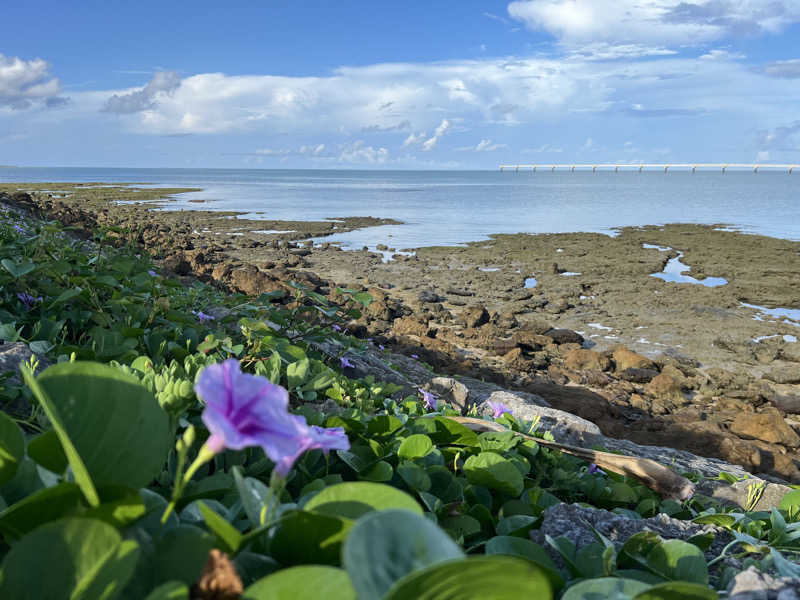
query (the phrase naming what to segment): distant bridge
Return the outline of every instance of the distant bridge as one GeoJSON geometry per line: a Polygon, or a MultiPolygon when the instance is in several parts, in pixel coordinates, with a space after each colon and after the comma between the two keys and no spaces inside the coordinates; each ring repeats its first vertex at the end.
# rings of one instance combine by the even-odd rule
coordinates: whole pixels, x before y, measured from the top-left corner
{"type": "Polygon", "coordinates": [[[753,164],[731,163],[698,163],[626,164],[597,163],[593,164],[533,164],[499,165],[500,171],[512,170],[516,171],[527,170],[534,172],[538,169],[554,171],[559,170],[568,170],[572,172],[576,170],[590,170],[595,173],[598,169],[605,170],[613,169],[616,173],[622,170],[637,170],[641,172],[646,169],[658,169],[667,172],[671,169],[684,169],[689,170],[693,173],[698,169],[720,169],[723,174],[729,169],[746,169],[751,170],[755,173],[762,169],[775,170],[787,170],[790,175],[794,169],[800,169],[800,164],[753,164]]]}

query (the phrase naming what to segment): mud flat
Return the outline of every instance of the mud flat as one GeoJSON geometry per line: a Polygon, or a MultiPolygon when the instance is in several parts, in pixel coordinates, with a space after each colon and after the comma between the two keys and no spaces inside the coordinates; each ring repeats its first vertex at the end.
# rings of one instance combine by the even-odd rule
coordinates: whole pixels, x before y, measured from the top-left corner
{"type": "Polygon", "coordinates": [[[88,228],[107,224],[164,259],[165,267],[181,275],[193,274],[251,295],[283,288],[288,280],[300,281],[335,299],[335,285],[363,287],[376,299],[363,317],[350,325],[351,332],[432,364],[437,371],[482,378],[536,394],[553,406],[595,422],[605,434],[643,444],[669,446],[737,463],[752,471],[800,482],[797,453],[800,442],[800,329],[800,307],[800,242],[739,233],[723,225],[674,224],[620,229],[616,237],[592,233],[499,235],[460,247],[392,248],[389,240],[376,251],[346,251],[324,241],[326,235],[390,222],[369,217],[338,217],[316,222],[247,220],[230,211],[169,211],[169,196],[186,190],[100,187],[57,183],[0,185],[19,200],[63,222],[88,228]]]}

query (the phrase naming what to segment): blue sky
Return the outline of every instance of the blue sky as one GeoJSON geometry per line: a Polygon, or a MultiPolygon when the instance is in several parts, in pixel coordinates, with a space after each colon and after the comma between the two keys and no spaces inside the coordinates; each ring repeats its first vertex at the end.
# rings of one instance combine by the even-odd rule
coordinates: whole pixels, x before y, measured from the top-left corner
{"type": "Polygon", "coordinates": [[[800,162],[800,0],[561,0],[390,2],[163,2],[16,3],[3,9],[6,26],[0,40],[0,164],[43,166],[225,167],[262,168],[492,168],[503,162],[800,162]]]}

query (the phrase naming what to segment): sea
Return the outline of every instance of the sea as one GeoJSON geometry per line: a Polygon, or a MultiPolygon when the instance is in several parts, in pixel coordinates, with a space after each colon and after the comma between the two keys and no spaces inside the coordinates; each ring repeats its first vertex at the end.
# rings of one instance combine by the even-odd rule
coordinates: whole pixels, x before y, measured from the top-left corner
{"type": "Polygon", "coordinates": [[[494,233],[598,232],[614,236],[618,227],[683,223],[713,224],[749,233],[800,241],[800,172],[774,171],[668,171],[529,171],[268,170],[240,169],[29,168],[0,168],[0,182],[90,182],[160,187],[198,187],[203,191],[175,195],[167,207],[172,210],[203,210],[242,211],[242,218],[288,220],[333,220],[349,216],[369,216],[399,220],[403,224],[372,227],[324,238],[352,249],[386,244],[399,249],[439,245],[457,245],[486,239],[494,233]]]}

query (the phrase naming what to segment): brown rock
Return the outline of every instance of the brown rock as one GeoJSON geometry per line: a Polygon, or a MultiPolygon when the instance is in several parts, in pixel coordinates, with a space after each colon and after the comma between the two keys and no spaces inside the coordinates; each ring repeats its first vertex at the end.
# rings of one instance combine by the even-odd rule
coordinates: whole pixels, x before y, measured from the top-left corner
{"type": "Polygon", "coordinates": [[[552,343],[552,338],[526,330],[522,330],[515,333],[512,338],[515,343],[521,347],[528,350],[535,351],[539,350],[552,343]]]}
{"type": "Polygon", "coordinates": [[[764,374],[763,378],[782,384],[791,384],[800,383],[800,367],[792,365],[794,366],[780,367],[774,368],[769,372],[764,374]]]}
{"type": "Polygon", "coordinates": [[[163,266],[166,270],[170,271],[178,275],[188,275],[191,271],[191,267],[189,263],[185,258],[182,252],[180,253],[172,254],[164,259],[163,266]]]}
{"type": "Polygon", "coordinates": [[[490,322],[490,318],[489,314],[485,308],[481,305],[468,307],[468,308],[461,312],[460,317],[460,321],[466,328],[476,328],[490,322]]]}
{"type": "Polygon", "coordinates": [[[631,368],[656,370],[656,366],[651,360],[646,357],[631,351],[624,346],[619,346],[614,351],[612,357],[615,363],[617,372],[621,372],[631,368]]]}
{"type": "Polygon", "coordinates": [[[597,352],[587,349],[572,349],[566,356],[564,362],[564,366],[569,369],[578,370],[591,369],[600,371],[604,371],[609,369],[611,365],[609,358],[597,352]]]}
{"type": "Polygon", "coordinates": [[[518,321],[512,312],[504,312],[502,313],[494,313],[491,318],[491,321],[499,327],[505,329],[512,329],[520,326],[518,321]]]}
{"type": "Polygon", "coordinates": [[[680,384],[668,375],[662,373],[653,378],[646,386],[646,392],[651,395],[658,398],[667,398],[671,399],[684,400],[680,384]]]}
{"type": "Polygon", "coordinates": [[[730,431],[743,437],[756,439],[771,443],[781,444],[793,448],[800,446],[800,436],[786,423],[777,410],[772,408],[759,413],[741,413],[730,426],[730,431]]]}
{"type": "Polygon", "coordinates": [[[584,343],[584,338],[579,334],[574,331],[567,329],[550,329],[545,335],[553,340],[554,343],[559,344],[575,343],[580,344],[584,343]]]}
{"type": "Polygon", "coordinates": [[[272,280],[269,276],[259,270],[253,265],[246,265],[238,269],[233,270],[230,275],[231,279],[231,286],[245,294],[250,295],[258,295],[263,293],[281,289],[280,285],[272,280]]]}
{"type": "Polygon", "coordinates": [[[422,337],[428,336],[431,331],[427,324],[421,322],[411,317],[396,318],[392,325],[392,332],[396,335],[412,335],[422,337]]]}
{"type": "Polygon", "coordinates": [[[636,368],[631,367],[617,374],[620,378],[626,381],[636,383],[647,383],[649,382],[659,375],[658,371],[652,369],[636,368]]]}

